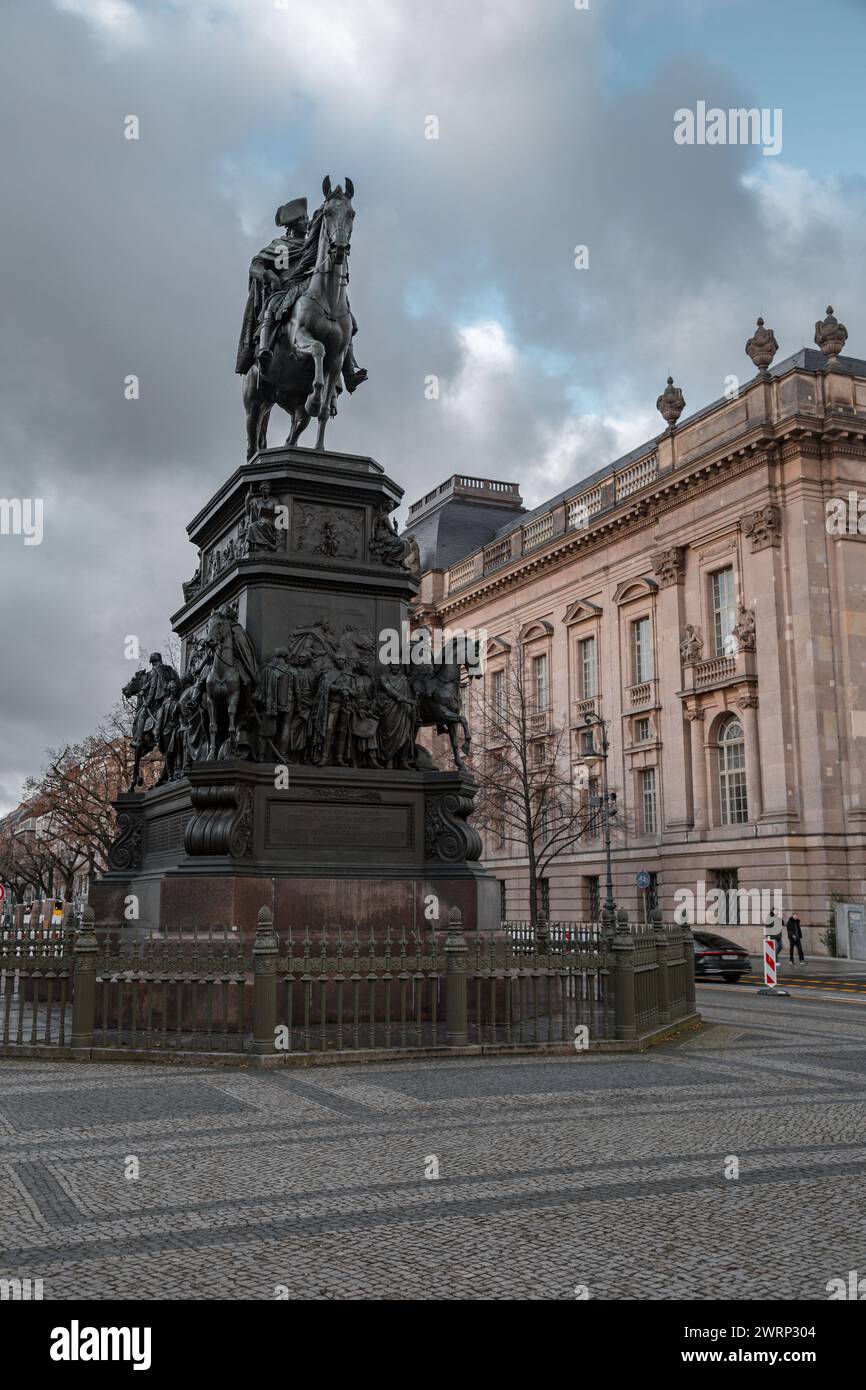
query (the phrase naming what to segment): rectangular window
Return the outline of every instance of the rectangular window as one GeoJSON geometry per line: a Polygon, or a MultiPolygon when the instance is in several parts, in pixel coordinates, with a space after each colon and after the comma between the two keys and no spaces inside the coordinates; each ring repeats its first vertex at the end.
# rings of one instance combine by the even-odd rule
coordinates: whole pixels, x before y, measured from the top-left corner
{"type": "Polygon", "coordinates": [[[538,741],[533,744],[533,761],[536,766],[540,766],[545,764],[547,760],[547,747],[546,743],[542,741],[538,741]]]}
{"type": "Polygon", "coordinates": [[[586,901],[588,913],[588,921],[595,923],[600,920],[601,912],[601,906],[599,880],[599,876],[586,876],[584,880],[586,891],[586,901]]]}
{"type": "Polygon", "coordinates": [[[497,670],[492,673],[492,717],[496,723],[503,724],[505,719],[505,670],[497,670]]]}
{"type": "Polygon", "coordinates": [[[748,819],[748,805],[745,754],[742,727],[738,720],[730,717],[721,736],[717,751],[719,778],[719,794],[722,825],[746,823],[748,819]]]}
{"type": "Polygon", "coordinates": [[[714,887],[722,891],[725,896],[718,918],[718,925],[739,925],[740,920],[738,891],[739,887],[739,877],[737,868],[725,868],[714,871],[714,887]]]}
{"type": "Polygon", "coordinates": [[[500,880],[499,886],[500,892],[500,917],[502,922],[507,921],[507,885],[505,880],[500,880]]]}
{"type": "Polygon", "coordinates": [[[579,685],[581,699],[588,699],[593,698],[598,695],[597,674],[597,655],[596,638],[592,636],[580,641],[578,645],[579,685]]]}
{"type": "Polygon", "coordinates": [[[648,741],[652,738],[651,724],[649,718],[642,718],[635,720],[635,742],[639,743],[648,741]]]}
{"type": "Polygon", "coordinates": [[[532,671],[534,706],[536,712],[542,712],[547,710],[549,706],[548,659],[546,653],[533,658],[532,671]]]}
{"type": "Polygon", "coordinates": [[[550,910],[550,900],[549,881],[545,878],[540,879],[540,900],[541,910],[549,920],[550,910]]]}
{"type": "Polygon", "coordinates": [[[657,822],[656,795],[656,772],[655,768],[641,770],[639,777],[642,832],[646,835],[656,834],[657,822]]]}
{"type": "Polygon", "coordinates": [[[732,654],[730,639],[736,620],[736,609],[734,595],[734,571],[732,566],[715,572],[711,576],[711,599],[715,656],[732,654]]]}
{"type": "Polygon", "coordinates": [[[653,667],[651,641],[651,628],[649,616],[632,622],[633,684],[639,684],[651,680],[653,676],[653,667]]]}

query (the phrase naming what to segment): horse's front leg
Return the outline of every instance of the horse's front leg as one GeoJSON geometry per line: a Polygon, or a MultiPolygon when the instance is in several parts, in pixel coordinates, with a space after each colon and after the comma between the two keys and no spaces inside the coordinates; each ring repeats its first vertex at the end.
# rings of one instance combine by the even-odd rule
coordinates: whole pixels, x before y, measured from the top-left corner
{"type": "Polygon", "coordinates": [[[229,696],[228,703],[228,736],[229,748],[233,754],[236,750],[236,714],[239,702],[240,694],[239,689],[229,696]]]}
{"type": "MultiPolygon", "coordinates": [[[[257,370],[254,365],[247,371],[243,385],[243,397],[246,417],[247,457],[248,461],[262,447],[261,440],[263,401],[257,378],[257,370]]],[[[264,417],[264,428],[266,432],[268,409],[264,417]]]]}
{"type": "Polygon", "coordinates": [[[326,426],[333,412],[333,405],[341,366],[339,362],[331,368],[327,376],[327,386],[319,413],[319,422],[315,449],[321,452],[324,448],[324,438],[326,426]]]}
{"type": "Polygon", "coordinates": [[[294,446],[309,423],[310,418],[307,414],[303,406],[297,406],[292,414],[293,426],[289,437],[286,442],[288,446],[294,446]]]}
{"type": "Polygon", "coordinates": [[[217,723],[215,703],[211,695],[206,692],[205,701],[207,712],[209,729],[208,752],[208,760],[216,760],[216,749],[217,723]]]}
{"type": "Polygon", "coordinates": [[[260,407],[257,435],[257,447],[259,451],[263,451],[267,449],[267,435],[268,425],[273,403],[265,401],[260,407]]]}
{"type": "Polygon", "coordinates": [[[325,392],[325,378],[324,369],[325,347],[312,333],[307,327],[299,325],[295,329],[290,343],[298,355],[312,358],[314,371],[313,387],[305,402],[305,409],[309,418],[317,417],[320,412],[325,392]]]}
{"type": "Polygon", "coordinates": [[[452,752],[455,767],[459,768],[463,768],[463,763],[458,745],[458,739],[457,730],[458,726],[457,722],[449,722],[448,729],[449,737],[451,742],[452,752]]]}

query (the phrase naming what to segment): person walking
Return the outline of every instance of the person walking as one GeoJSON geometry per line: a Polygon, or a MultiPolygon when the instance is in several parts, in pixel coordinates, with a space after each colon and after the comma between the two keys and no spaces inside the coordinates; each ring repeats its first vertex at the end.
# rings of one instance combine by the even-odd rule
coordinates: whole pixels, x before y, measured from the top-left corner
{"type": "Polygon", "coordinates": [[[802,930],[799,917],[795,912],[790,915],[785,924],[789,943],[790,962],[794,964],[794,953],[796,948],[800,962],[804,962],[804,955],[802,945],[802,930]]]}
{"type": "Polygon", "coordinates": [[[776,963],[778,961],[782,946],[784,923],[782,916],[776,909],[772,909],[767,919],[765,929],[765,936],[771,936],[774,944],[776,963]]]}

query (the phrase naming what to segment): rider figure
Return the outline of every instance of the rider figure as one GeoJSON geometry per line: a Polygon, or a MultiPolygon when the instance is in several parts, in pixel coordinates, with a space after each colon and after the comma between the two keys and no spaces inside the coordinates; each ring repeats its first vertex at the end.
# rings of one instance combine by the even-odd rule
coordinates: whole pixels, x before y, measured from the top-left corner
{"type": "MultiPolygon", "coordinates": [[[[296,198],[282,205],[275,214],[275,223],[284,229],[283,234],[276,237],[253,258],[250,266],[248,295],[235,371],[244,375],[254,361],[263,376],[267,376],[273,361],[273,343],[283,319],[298,296],[300,277],[310,277],[314,269],[318,247],[319,216],[315,216],[311,225],[307,215],[307,198],[296,198]]],[[[344,357],[342,373],[346,388],[351,394],[367,377],[367,371],[357,365],[351,338],[344,357]]],[[[352,314],[352,338],[357,332],[357,322],[352,314]]]]}
{"type": "Polygon", "coordinates": [[[281,301],[280,292],[288,288],[304,247],[309,226],[306,198],[297,198],[281,206],[275,216],[276,224],[284,228],[284,234],[277,237],[253,259],[250,269],[251,286],[254,279],[261,285],[263,312],[260,312],[256,361],[261,371],[266,374],[272,362],[272,341],[279,322],[277,311],[281,301]]]}
{"type": "Polygon", "coordinates": [[[153,729],[161,706],[169,691],[169,684],[173,679],[180,688],[180,678],[174,668],[163,663],[161,653],[155,652],[150,655],[149,662],[151,668],[145,679],[140,692],[141,697],[135,717],[133,731],[133,743],[140,742],[146,728],[153,729]]]}

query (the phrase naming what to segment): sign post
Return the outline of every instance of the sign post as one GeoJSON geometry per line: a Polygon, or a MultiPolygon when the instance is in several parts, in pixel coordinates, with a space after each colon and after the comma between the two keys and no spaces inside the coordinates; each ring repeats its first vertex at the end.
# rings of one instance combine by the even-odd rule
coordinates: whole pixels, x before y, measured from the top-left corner
{"type": "Polygon", "coordinates": [[[644,913],[643,911],[644,922],[648,922],[647,898],[646,895],[651,883],[651,875],[646,871],[639,871],[635,877],[636,886],[643,893],[644,901],[644,913]]]}
{"type": "Polygon", "coordinates": [[[758,988],[758,994],[790,997],[790,992],[777,986],[777,968],[776,945],[775,937],[771,934],[765,933],[763,937],[763,959],[764,985],[758,988]]]}

